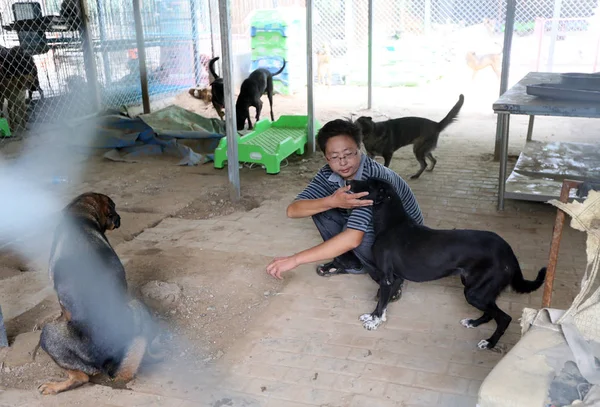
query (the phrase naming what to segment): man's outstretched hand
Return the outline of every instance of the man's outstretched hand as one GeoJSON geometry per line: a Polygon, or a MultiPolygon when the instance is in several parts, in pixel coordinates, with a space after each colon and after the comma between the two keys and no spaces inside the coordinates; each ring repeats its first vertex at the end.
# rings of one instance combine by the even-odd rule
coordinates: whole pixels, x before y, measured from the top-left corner
{"type": "Polygon", "coordinates": [[[266,268],[266,272],[273,277],[279,279],[283,279],[281,275],[283,273],[292,270],[298,266],[299,264],[296,256],[290,256],[286,257],[279,257],[274,259],[266,268]]]}

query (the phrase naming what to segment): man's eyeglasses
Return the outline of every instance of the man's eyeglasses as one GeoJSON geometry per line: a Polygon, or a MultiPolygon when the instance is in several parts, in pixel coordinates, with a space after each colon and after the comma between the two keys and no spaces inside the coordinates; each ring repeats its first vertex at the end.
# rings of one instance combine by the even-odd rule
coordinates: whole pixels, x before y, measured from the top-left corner
{"type": "Polygon", "coordinates": [[[356,150],[352,152],[351,152],[341,155],[336,155],[329,157],[325,158],[329,161],[337,161],[341,163],[343,160],[347,161],[353,158],[358,155],[356,154],[360,151],[356,150]]]}

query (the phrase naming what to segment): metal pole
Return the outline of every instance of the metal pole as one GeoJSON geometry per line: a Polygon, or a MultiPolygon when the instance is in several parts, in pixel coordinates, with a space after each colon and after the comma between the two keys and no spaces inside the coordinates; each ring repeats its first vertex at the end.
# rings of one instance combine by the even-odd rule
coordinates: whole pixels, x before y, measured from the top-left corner
{"type": "Polygon", "coordinates": [[[106,29],[105,24],[104,13],[101,0],[96,0],[96,7],[98,15],[98,21],[99,35],[102,57],[103,63],[104,79],[107,84],[111,83],[112,81],[110,66],[110,62],[109,58],[108,53],[104,45],[106,41],[106,29]]]}
{"type": "Polygon", "coordinates": [[[503,95],[507,90],[509,74],[512,43],[514,28],[514,24],[516,8],[516,0],[507,0],[507,7],[504,38],[503,49],[502,70],[499,96],[503,95]]]}
{"type": "Polygon", "coordinates": [[[425,0],[424,9],[424,28],[425,34],[429,34],[431,30],[431,0],[425,0]]]}
{"type": "Polygon", "coordinates": [[[201,79],[201,71],[200,54],[198,44],[199,35],[198,26],[198,18],[199,20],[197,5],[197,0],[190,0],[190,13],[192,17],[191,20],[192,35],[193,55],[193,64],[195,83],[196,85],[200,85],[201,79]]]}
{"type": "Polygon", "coordinates": [[[501,152],[499,174],[498,203],[498,210],[504,210],[504,203],[505,187],[507,167],[509,133],[510,121],[510,114],[504,113],[500,113],[498,116],[498,128],[500,129],[501,147],[501,152]]]}
{"type": "Polygon", "coordinates": [[[373,0],[368,0],[368,105],[368,109],[372,109],[372,86],[373,88],[372,79],[373,45],[373,0]]]}
{"type": "Polygon", "coordinates": [[[135,25],[136,37],[138,53],[138,57],[142,98],[144,115],[150,113],[150,107],[146,61],[143,27],[140,4],[140,0],[133,0],[133,10],[135,25]]]}
{"type": "Polygon", "coordinates": [[[561,13],[562,5],[562,0],[555,0],[554,5],[553,16],[550,41],[549,52],[546,69],[547,72],[551,72],[553,67],[553,63],[555,48],[555,44],[557,39],[559,26],[559,21],[561,13]]]}
{"type": "Polygon", "coordinates": [[[209,21],[211,40],[211,58],[215,56],[215,34],[213,28],[213,11],[214,13],[213,4],[213,0],[209,0],[208,2],[209,12],[209,21]]]}
{"type": "Polygon", "coordinates": [[[222,75],[224,82],[226,121],[227,153],[228,171],[230,185],[230,197],[233,202],[238,202],[241,196],[240,191],[239,163],[238,156],[238,138],[236,116],[234,105],[233,69],[232,56],[232,41],[230,7],[230,0],[219,0],[219,15],[221,39],[222,63],[222,75]]]}
{"type": "Polygon", "coordinates": [[[78,2],[81,14],[81,24],[80,31],[82,39],[83,56],[86,73],[87,82],[90,88],[91,95],[90,95],[96,110],[100,110],[101,104],[101,98],[100,89],[98,83],[98,78],[91,31],[89,25],[89,15],[86,0],[80,0],[78,2]]]}
{"type": "Polygon", "coordinates": [[[307,63],[307,116],[308,120],[307,127],[307,132],[308,154],[312,154],[316,151],[315,146],[314,112],[314,89],[313,66],[313,33],[312,29],[313,15],[313,0],[306,0],[306,30],[307,36],[306,41],[307,63]]]}
{"type": "MultiPolygon", "coordinates": [[[[503,49],[502,68],[500,85],[499,96],[502,96],[507,90],[510,66],[510,60],[514,27],[514,23],[516,7],[516,0],[507,0],[507,6],[504,37],[503,49]]],[[[494,153],[494,160],[496,161],[500,160],[501,138],[500,120],[498,118],[494,153]]]]}

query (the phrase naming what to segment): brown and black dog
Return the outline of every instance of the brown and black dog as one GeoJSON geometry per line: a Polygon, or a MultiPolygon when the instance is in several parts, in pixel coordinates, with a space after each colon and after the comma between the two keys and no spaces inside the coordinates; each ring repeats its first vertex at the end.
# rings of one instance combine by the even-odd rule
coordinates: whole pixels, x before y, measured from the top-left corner
{"type": "Polygon", "coordinates": [[[468,52],[466,55],[466,61],[469,68],[473,71],[472,75],[472,79],[474,79],[478,71],[482,70],[489,66],[495,73],[498,79],[500,79],[501,72],[502,56],[502,52],[493,54],[486,54],[478,56],[475,52],[468,52]]]}
{"type": "Polygon", "coordinates": [[[149,347],[156,333],[155,326],[146,309],[140,302],[129,297],[124,267],[107,239],[105,232],[119,227],[121,222],[112,199],[105,195],[97,193],[84,193],[69,203],[62,212],[64,216],[56,230],[49,259],[49,275],[57,294],[62,313],[58,319],[45,325],[40,336],[40,345],[60,367],[67,371],[68,378],[61,382],[46,382],[38,388],[43,395],[54,394],[75,388],[89,381],[89,376],[104,373],[121,382],[126,382],[133,379],[145,355],[150,354],[149,347]]]}

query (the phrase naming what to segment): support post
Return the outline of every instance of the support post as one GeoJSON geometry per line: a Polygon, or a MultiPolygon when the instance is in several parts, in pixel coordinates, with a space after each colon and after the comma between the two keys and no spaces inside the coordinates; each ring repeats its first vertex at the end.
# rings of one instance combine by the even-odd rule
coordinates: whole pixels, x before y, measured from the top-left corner
{"type": "Polygon", "coordinates": [[[368,103],[367,105],[368,109],[372,109],[372,89],[373,85],[372,80],[373,56],[373,0],[368,0],[368,103]]]}
{"type": "Polygon", "coordinates": [[[89,14],[86,0],[78,0],[81,17],[81,23],[80,32],[82,40],[83,55],[86,74],[86,78],[90,91],[91,100],[93,101],[95,110],[98,111],[101,107],[101,96],[98,81],[97,68],[95,58],[91,31],[89,23],[89,14]]]}
{"type": "Polygon", "coordinates": [[[309,155],[313,154],[316,150],[315,142],[314,113],[314,84],[313,61],[313,32],[312,28],[313,20],[313,0],[306,0],[306,31],[307,35],[306,42],[307,72],[307,142],[308,146],[307,151],[309,155]]]}
{"type": "Polygon", "coordinates": [[[147,72],[145,47],[144,38],[143,27],[140,4],[140,0],[133,0],[133,11],[134,17],[138,57],[140,76],[142,98],[144,115],[150,113],[150,107],[147,72]]]}
{"type": "Polygon", "coordinates": [[[546,69],[547,72],[552,72],[553,66],[553,62],[556,42],[558,34],[559,26],[559,20],[561,15],[562,5],[562,0],[555,0],[554,4],[552,25],[551,26],[551,34],[550,41],[549,52],[546,69]]]}
{"type": "Polygon", "coordinates": [[[200,85],[201,79],[201,67],[200,54],[198,44],[199,35],[198,24],[199,17],[198,13],[197,0],[190,0],[190,12],[192,17],[191,20],[192,35],[194,74],[195,84],[196,86],[200,85]]]}
{"type": "Polygon", "coordinates": [[[238,202],[241,196],[240,187],[238,147],[238,137],[236,115],[234,104],[234,98],[232,48],[231,18],[230,13],[230,0],[219,0],[219,15],[221,39],[222,63],[222,68],[224,84],[226,120],[227,153],[228,171],[230,186],[230,197],[233,202],[238,202]]]}
{"type": "MultiPolygon", "coordinates": [[[[505,24],[502,65],[501,77],[499,95],[500,97],[506,92],[508,85],[511,52],[516,8],[516,0],[507,0],[507,8],[505,24]]],[[[497,127],[494,154],[494,160],[499,162],[500,158],[501,142],[502,142],[501,137],[500,120],[498,120],[497,127]]]]}
{"type": "Polygon", "coordinates": [[[104,15],[104,9],[102,5],[102,0],[96,0],[96,7],[98,15],[98,23],[99,35],[101,50],[105,84],[108,84],[112,82],[112,77],[110,67],[110,62],[108,54],[106,48],[102,45],[106,43],[106,29],[104,15]]]}

